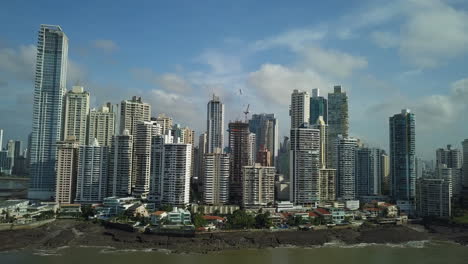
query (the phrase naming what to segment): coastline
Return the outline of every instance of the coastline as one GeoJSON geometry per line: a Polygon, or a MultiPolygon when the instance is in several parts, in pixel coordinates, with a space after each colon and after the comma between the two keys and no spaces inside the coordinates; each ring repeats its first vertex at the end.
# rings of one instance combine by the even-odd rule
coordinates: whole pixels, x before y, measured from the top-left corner
{"type": "Polygon", "coordinates": [[[205,233],[198,233],[193,237],[176,237],[164,235],[145,234],[112,229],[90,222],[71,220],[58,220],[44,226],[33,229],[26,230],[4,231],[0,232],[0,252],[15,250],[49,250],[64,247],[107,247],[117,250],[143,250],[147,249],[162,250],[175,253],[199,253],[203,254],[227,250],[276,248],[287,247],[319,247],[338,242],[344,245],[375,244],[399,244],[409,242],[434,240],[451,241],[464,245],[468,245],[468,229],[445,227],[441,228],[432,226],[429,231],[419,228],[413,228],[406,226],[385,226],[342,229],[333,229],[310,231],[298,231],[294,230],[282,231],[240,231],[205,233]]]}

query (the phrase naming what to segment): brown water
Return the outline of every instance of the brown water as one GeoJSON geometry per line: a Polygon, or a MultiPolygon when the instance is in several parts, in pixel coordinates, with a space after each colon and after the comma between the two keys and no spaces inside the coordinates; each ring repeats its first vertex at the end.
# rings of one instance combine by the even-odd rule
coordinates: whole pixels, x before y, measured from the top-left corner
{"type": "Polygon", "coordinates": [[[253,263],[257,264],[270,263],[276,264],[291,263],[310,263],[331,264],[338,263],[355,264],[380,263],[384,264],[391,263],[406,264],[404,263],[419,264],[445,263],[450,264],[468,264],[468,247],[446,242],[411,242],[399,245],[364,245],[346,246],[338,244],[330,244],[323,247],[311,248],[280,248],[272,249],[227,251],[204,255],[198,254],[177,254],[161,251],[146,250],[134,251],[118,250],[103,248],[66,248],[48,251],[20,251],[0,253],[0,263],[15,263],[54,264],[64,263],[71,264],[75,263],[126,264],[140,264],[159,263],[182,264],[186,263],[201,264],[242,264],[253,263]]]}

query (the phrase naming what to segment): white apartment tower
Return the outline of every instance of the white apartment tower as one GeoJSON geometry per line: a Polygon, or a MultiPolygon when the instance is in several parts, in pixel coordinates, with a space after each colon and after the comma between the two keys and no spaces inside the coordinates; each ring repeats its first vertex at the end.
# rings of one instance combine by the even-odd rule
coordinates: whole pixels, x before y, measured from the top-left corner
{"type": "Polygon", "coordinates": [[[149,193],[150,189],[151,156],[151,148],[152,138],[155,136],[161,135],[162,131],[161,126],[157,122],[153,121],[147,122],[141,122],[137,124],[136,129],[134,149],[134,160],[133,164],[134,178],[135,187],[133,191],[134,195],[140,196],[146,198],[149,193]]]}
{"type": "Polygon", "coordinates": [[[56,173],[55,175],[56,149],[56,142],[61,139],[63,100],[66,89],[67,63],[68,61],[68,38],[62,30],[60,26],[50,25],[41,25],[38,36],[37,51],[35,73],[35,82],[33,107],[32,128],[30,150],[30,186],[28,192],[28,198],[45,200],[50,199],[55,195],[56,173]]]}
{"type": "Polygon", "coordinates": [[[210,205],[218,205],[227,204],[229,200],[229,182],[230,158],[228,154],[222,153],[220,149],[216,149],[214,153],[209,153],[205,154],[203,184],[203,203],[210,205]]]}
{"type": "Polygon", "coordinates": [[[301,125],[305,123],[309,123],[310,109],[310,97],[309,93],[304,91],[294,90],[291,95],[291,99],[290,112],[289,112],[291,119],[291,129],[297,128],[301,126],[301,125]]]}
{"type": "Polygon", "coordinates": [[[320,200],[320,188],[319,184],[320,176],[320,130],[311,128],[306,124],[304,124],[300,127],[291,129],[290,173],[290,200],[296,204],[311,204],[320,200]]]}
{"type": "Polygon", "coordinates": [[[218,96],[213,95],[213,99],[208,102],[207,107],[207,138],[208,146],[207,153],[212,153],[218,148],[223,150],[224,140],[224,104],[220,100],[218,96]]]}
{"type": "Polygon", "coordinates": [[[129,130],[124,130],[122,135],[116,135],[112,137],[112,141],[110,149],[109,160],[109,171],[107,187],[107,197],[127,197],[131,194],[132,180],[132,171],[133,149],[133,136],[129,134],[129,130]]]}
{"type": "Polygon", "coordinates": [[[252,166],[243,166],[243,192],[242,202],[243,206],[262,205],[266,205],[274,202],[275,177],[276,171],[275,167],[267,167],[256,163],[252,166]]]}
{"type": "Polygon", "coordinates": [[[354,138],[344,137],[340,135],[335,139],[334,150],[336,156],[334,159],[335,163],[334,167],[337,168],[336,185],[337,190],[336,193],[337,198],[340,198],[344,200],[354,200],[356,196],[356,174],[355,176],[356,151],[358,140],[354,138]]]}
{"type": "Polygon", "coordinates": [[[135,136],[137,124],[144,121],[150,121],[151,108],[149,104],[142,102],[141,97],[133,96],[131,100],[125,100],[121,102],[120,111],[120,133],[122,133],[126,128],[130,134],[135,136]]]}
{"type": "Polygon", "coordinates": [[[152,136],[151,143],[151,151],[150,183],[150,189],[148,199],[153,202],[160,204],[162,199],[162,192],[164,156],[165,144],[170,144],[174,143],[173,138],[169,133],[169,135],[163,134],[165,135],[160,135],[152,136]]]}
{"type": "Polygon", "coordinates": [[[80,203],[98,203],[103,201],[107,194],[107,180],[108,164],[108,147],[101,147],[96,139],[91,144],[91,145],[79,147],[79,156],[78,165],[77,182],[76,201],[80,203]]]}
{"type": "Polygon", "coordinates": [[[159,114],[156,118],[152,117],[150,121],[154,121],[160,125],[162,129],[162,134],[165,135],[169,135],[169,131],[171,130],[173,126],[173,122],[172,118],[167,116],[163,113],[161,114],[159,114]]]}
{"type": "Polygon", "coordinates": [[[191,144],[172,143],[174,144],[165,144],[164,148],[162,189],[161,193],[162,199],[161,203],[176,206],[183,206],[189,204],[190,186],[191,156],[191,144]]]}
{"type": "Polygon", "coordinates": [[[78,153],[79,143],[73,135],[64,141],[57,142],[57,150],[56,175],[56,190],[55,201],[60,204],[62,203],[69,204],[73,203],[76,196],[77,169],[78,161],[78,153]]]}
{"type": "Polygon", "coordinates": [[[68,91],[65,96],[64,113],[63,135],[63,139],[73,136],[77,139],[80,145],[86,145],[87,141],[87,120],[89,112],[90,94],[81,86],[73,86],[71,91],[68,91]]]}
{"type": "Polygon", "coordinates": [[[87,144],[91,143],[95,137],[101,145],[110,147],[112,143],[112,138],[114,134],[115,128],[115,115],[112,105],[109,103],[97,109],[92,109],[89,114],[88,125],[88,135],[87,144]]]}

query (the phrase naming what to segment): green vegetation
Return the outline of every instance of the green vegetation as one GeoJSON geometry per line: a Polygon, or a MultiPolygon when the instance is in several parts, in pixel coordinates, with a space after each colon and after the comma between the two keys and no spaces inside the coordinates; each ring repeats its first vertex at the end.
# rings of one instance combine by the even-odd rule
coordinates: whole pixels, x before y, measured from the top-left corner
{"type": "Polygon", "coordinates": [[[90,205],[82,205],[81,208],[81,216],[86,220],[95,215],[96,215],[96,210],[90,205]]]}
{"type": "Polygon", "coordinates": [[[39,221],[44,220],[51,219],[55,217],[55,212],[51,210],[47,211],[45,211],[40,213],[39,215],[35,216],[34,215],[35,220],[39,221]]]}
{"type": "Polygon", "coordinates": [[[227,219],[228,221],[226,226],[230,229],[242,229],[253,228],[255,224],[255,219],[252,215],[248,214],[247,214],[245,210],[237,210],[232,213],[234,214],[229,215],[227,219]]]}
{"type": "Polygon", "coordinates": [[[192,222],[196,228],[202,227],[206,225],[207,223],[207,221],[203,218],[203,214],[199,213],[194,213],[196,214],[192,214],[192,222]]]}
{"type": "Polygon", "coordinates": [[[158,209],[161,211],[171,212],[173,209],[174,208],[170,205],[161,205],[158,209]]]}
{"type": "Polygon", "coordinates": [[[307,220],[300,216],[291,216],[293,215],[289,216],[287,220],[287,224],[290,226],[297,226],[302,225],[307,223],[307,220]]]}
{"type": "Polygon", "coordinates": [[[255,227],[260,229],[265,228],[270,228],[272,225],[272,221],[270,218],[270,213],[268,212],[264,212],[266,213],[259,213],[255,218],[255,227]]]}

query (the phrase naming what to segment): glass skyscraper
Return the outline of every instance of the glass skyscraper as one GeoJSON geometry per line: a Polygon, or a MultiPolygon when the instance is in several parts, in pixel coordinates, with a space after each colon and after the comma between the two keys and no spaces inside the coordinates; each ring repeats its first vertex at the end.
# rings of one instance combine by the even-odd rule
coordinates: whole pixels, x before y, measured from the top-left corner
{"type": "Polygon", "coordinates": [[[390,161],[391,183],[391,194],[395,200],[413,201],[415,197],[415,183],[416,179],[415,158],[415,115],[407,109],[403,109],[400,114],[396,114],[389,119],[390,131],[390,161]]]}
{"type": "Polygon", "coordinates": [[[31,144],[31,158],[30,162],[31,168],[31,176],[28,197],[33,199],[49,200],[55,195],[55,173],[56,151],[56,142],[61,138],[63,100],[66,89],[66,80],[68,53],[68,38],[62,30],[60,26],[48,25],[41,25],[38,36],[36,64],[36,71],[33,110],[31,144]]]}
{"type": "Polygon", "coordinates": [[[312,97],[310,97],[310,119],[309,123],[312,124],[316,124],[317,120],[318,120],[319,116],[322,116],[325,123],[328,124],[328,110],[327,99],[322,96],[319,95],[319,89],[313,89],[312,93],[312,97]]]}

